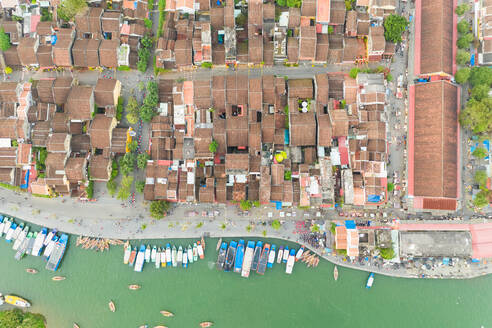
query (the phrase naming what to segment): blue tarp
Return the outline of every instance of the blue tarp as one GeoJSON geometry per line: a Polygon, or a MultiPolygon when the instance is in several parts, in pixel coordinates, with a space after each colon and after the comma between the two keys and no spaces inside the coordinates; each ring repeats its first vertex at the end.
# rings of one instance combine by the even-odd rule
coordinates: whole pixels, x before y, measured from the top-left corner
{"type": "Polygon", "coordinates": [[[474,263],[478,263],[481,261],[478,259],[472,259],[472,262],[474,263]]]}
{"type": "Polygon", "coordinates": [[[23,189],[27,189],[28,187],[29,180],[30,170],[27,170],[24,181],[24,184],[20,185],[20,188],[23,189]]]}
{"type": "Polygon", "coordinates": [[[471,66],[474,66],[475,64],[475,54],[473,54],[472,53],[470,62],[471,66]]]}
{"type": "Polygon", "coordinates": [[[57,40],[57,35],[52,35],[51,38],[51,44],[54,45],[56,44],[57,40]]]}
{"type": "Polygon", "coordinates": [[[345,223],[345,227],[348,229],[356,229],[356,225],[354,220],[346,220],[345,223]]]}
{"type": "Polygon", "coordinates": [[[373,202],[375,203],[380,202],[381,197],[379,196],[381,195],[368,195],[368,200],[369,202],[373,202]]]}
{"type": "Polygon", "coordinates": [[[282,207],[282,202],[278,201],[272,201],[275,205],[276,206],[276,210],[280,210],[282,207]]]}
{"type": "Polygon", "coordinates": [[[446,257],[444,257],[443,260],[443,264],[445,265],[449,265],[449,263],[450,259],[446,257]]]}
{"type": "Polygon", "coordinates": [[[289,143],[289,131],[290,130],[286,129],[284,131],[284,144],[288,145],[289,143]]]}

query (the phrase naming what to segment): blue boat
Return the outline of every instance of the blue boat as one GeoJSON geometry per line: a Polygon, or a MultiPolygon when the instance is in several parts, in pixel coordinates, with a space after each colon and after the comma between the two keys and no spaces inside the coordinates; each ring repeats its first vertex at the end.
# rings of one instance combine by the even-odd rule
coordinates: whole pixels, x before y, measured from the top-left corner
{"type": "Polygon", "coordinates": [[[227,272],[231,271],[233,268],[236,255],[237,246],[237,242],[235,241],[231,241],[229,247],[227,251],[225,264],[224,265],[224,271],[227,272]]]}
{"type": "Polygon", "coordinates": [[[241,273],[243,261],[244,253],[245,240],[240,240],[238,245],[237,247],[235,263],[234,268],[234,272],[239,273],[241,273]]]}
{"type": "Polygon", "coordinates": [[[172,260],[171,247],[170,243],[167,243],[166,246],[166,265],[167,267],[171,267],[172,265],[172,260]]]}
{"type": "Polygon", "coordinates": [[[68,235],[66,234],[62,234],[60,238],[56,244],[54,249],[52,252],[46,265],[46,269],[48,270],[55,271],[57,270],[65,252],[68,240],[68,235]]]}
{"type": "Polygon", "coordinates": [[[227,247],[227,243],[225,242],[223,242],[219,250],[218,258],[216,264],[218,270],[223,270],[226,258],[227,247]]]}
{"type": "Polygon", "coordinates": [[[260,258],[262,250],[263,243],[260,241],[258,241],[255,248],[253,258],[252,267],[251,265],[251,270],[256,271],[257,271],[258,265],[260,258]]]}
{"type": "Polygon", "coordinates": [[[374,275],[375,277],[374,273],[370,273],[370,274],[366,283],[366,288],[369,289],[372,287],[374,280],[374,275]]]}

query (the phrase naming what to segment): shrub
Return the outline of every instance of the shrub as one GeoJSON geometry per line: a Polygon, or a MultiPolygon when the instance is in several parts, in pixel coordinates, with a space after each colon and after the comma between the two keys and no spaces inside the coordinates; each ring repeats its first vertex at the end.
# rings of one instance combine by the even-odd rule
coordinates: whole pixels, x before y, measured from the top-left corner
{"type": "Polygon", "coordinates": [[[461,20],[457,25],[457,29],[459,33],[464,34],[469,32],[470,30],[470,24],[465,20],[461,20]]]}
{"type": "Polygon", "coordinates": [[[476,194],[474,200],[473,198],[473,202],[474,206],[481,208],[482,208],[488,205],[489,203],[489,197],[490,191],[486,189],[485,190],[481,190],[480,192],[476,194]]]}
{"type": "Polygon", "coordinates": [[[487,150],[485,148],[481,147],[477,147],[472,153],[473,156],[477,158],[482,159],[486,157],[487,155],[487,150]]]}
{"type": "Polygon", "coordinates": [[[277,230],[280,229],[281,225],[279,221],[280,220],[276,220],[272,221],[272,225],[271,223],[273,229],[277,230]]]}
{"type": "Polygon", "coordinates": [[[138,154],[137,159],[137,167],[142,170],[146,168],[147,164],[147,162],[150,158],[149,154],[147,153],[140,153],[142,154],[138,154]]]}
{"type": "Polygon", "coordinates": [[[381,256],[384,259],[389,260],[395,257],[395,255],[394,251],[392,247],[388,247],[390,248],[378,248],[381,256]]]}
{"type": "Polygon", "coordinates": [[[241,200],[240,202],[240,206],[241,210],[246,211],[251,209],[252,208],[252,204],[251,201],[247,200],[241,200]]]}
{"type": "Polygon", "coordinates": [[[387,183],[387,190],[388,192],[392,192],[393,191],[395,186],[394,185],[393,183],[387,183]]]}
{"type": "Polygon", "coordinates": [[[462,4],[457,6],[455,10],[456,14],[459,16],[461,16],[470,9],[469,5],[465,3],[462,4]]]}
{"type": "Polygon", "coordinates": [[[14,71],[13,70],[11,67],[7,66],[4,70],[5,74],[9,75],[10,74],[14,71]]]}
{"type": "Polygon", "coordinates": [[[209,145],[209,151],[212,153],[216,153],[218,145],[218,144],[216,140],[212,140],[212,141],[209,145]]]}
{"type": "Polygon", "coordinates": [[[120,96],[118,99],[118,101],[116,111],[116,119],[119,121],[121,121],[123,112],[124,110],[123,105],[123,101],[124,103],[123,97],[120,96]]]}
{"type": "Polygon", "coordinates": [[[386,80],[389,82],[393,81],[393,77],[389,72],[386,76],[386,80]]]}
{"type": "MultiPolygon", "coordinates": [[[[152,29],[152,26],[153,24],[151,20],[147,18],[145,18],[144,21],[145,27],[148,29],[152,29]]],[[[152,4],[152,1],[150,1],[149,4],[149,6],[151,2],[152,4]]]]}
{"type": "Polygon", "coordinates": [[[127,144],[127,146],[130,151],[130,152],[134,152],[136,151],[138,147],[138,143],[137,140],[133,140],[127,144]]]}
{"type": "Polygon", "coordinates": [[[117,187],[116,182],[113,180],[111,180],[107,182],[106,185],[108,192],[112,197],[115,195],[117,187]]]}
{"type": "Polygon", "coordinates": [[[133,176],[124,176],[121,181],[119,191],[118,189],[117,199],[122,200],[127,200],[130,195],[131,191],[131,187],[134,179],[133,176]]]}
{"type": "Polygon", "coordinates": [[[476,171],[474,177],[474,181],[477,183],[481,186],[485,186],[487,182],[488,177],[486,171],[482,170],[478,171],[476,171]]]}
{"type": "Polygon", "coordinates": [[[459,49],[456,56],[456,61],[459,65],[463,65],[467,64],[470,60],[471,56],[469,52],[459,49]]]}
{"type": "Polygon", "coordinates": [[[404,16],[397,15],[393,14],[386,17],[383,24],[384,26],[384,35],[386,40],[394,43],[398,43],[402,41],[402,34],[405,30],[409,23],[404,16]]]}
{"type": "Polygon", "coordinates": [[[89,199],[93,199],[94,193],[94,182],[91,180],[90,180],[86,189],[87,197],[89,199]]]}
{"type": "Polygon", "coordinates": [[[135,185],[136,190],[141,193],[144,191],[145,185],[145,181],[141,180],[139,181],[137,181],[135,185]]]}
{"type": "Polygon", "coordinates": [[[290,170],[286,170],[284,173],[284,180],[290,181],[291,179],[292,172],[290,170]]]}
{"type": "Polygon", "coordinates": [[[209,68],[209,69],[213,67],[211,66],[213,66],[211,62],[203,62],[201,65],[201,67],[205,68],[209,68]]]}
{"type": "Polygon", "coordinates": [[[360,71],[360,69],[356,67],[355,67],[350,70],[349,75],[351,78],[356,79],[358,74],[360,71]]]}
{"type": "Polygon", "coordinates": [[[461,68],[456,72],[455,79],[457,83],[462,84],[466,83],[469,79],[471,74],[471,69],[467,67],[463,68],[461,68]]]}
{"type": "Polygon", "coordinates": [[[129,71],[132,69],[129,66],[125,65],[120,65],[122,66],[118,66],[117,70],[120,71],[129,71]]]}
{"type": "Polygon", "coordinates": [[[127,153],[122,157],[120,158],[119,162],[119,166],[121,171],[124,176],[128,176],[129,174],[133,172],[135,164],[136,158],[135,154],[131,153],[127,153]]]}
{"type": "Polygon", "coordinates": [[[1,29],[0,27],[0,50],[5,51],[9,49],[11,47],[10,38],[9,34],[5,33],[3,26],[1,29]]]}
{"type": "Polygon", "coordinates": [[[57,10],[58,17],[67,22],[72,20],[76,15],[77,14],[83,12],[87,6],[87,2],[84,0],[63,0],[58,7],[57,10]]]}

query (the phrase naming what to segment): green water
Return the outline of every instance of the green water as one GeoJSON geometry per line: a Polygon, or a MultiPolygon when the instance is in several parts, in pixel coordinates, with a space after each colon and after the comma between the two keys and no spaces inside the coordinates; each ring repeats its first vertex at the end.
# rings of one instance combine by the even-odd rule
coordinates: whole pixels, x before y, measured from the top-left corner
{"type": "MultiPolygon", "coordinates": [[[[13,259],[14,253],[4,239],[0,240],[0,292],[22,295],[33,303],[32,311],[45,314],[50,328],[67,328],[78,322],[81,328],[118,327],[137,327],[145,323],[150,326],[163,325],[170,327],[197,327],[200,321],[213,321],[216,327],[473,327],[492,327],[492,314],[489,304],[492,298],[492,277],[463,281],[439,280],[409,280],[377,276],[371,291],[364,288],[367,277],[366,273],[339,267],[340,279],[335,283],[332,276],[333,265],[323,260],[316,269],[310,269],[299,263],[295,265],[293,275],[284,274],[285,266],[277,264],[262,277],[253,272],[249,279],[241,278],[238,274],[219,272],[214,267],[216,240],[207,239],[206,258],[190,265],[188,269],[176,268],[165,268],[155,269],[153,263],[147,264],[142,273],[137,273],[122,263],[123,251],[122,246],[113,246],[109,252],[99,253],[75,247],[75,237],[72,236],[68,250],[59,271],[54,273],[44,270],[44,261],[40,258],[28,257],[19,262],[13,259]],[[163,318],[159,310],[168,310],[176,313],[174,318],[163,318]],[[117,310],[115,314],[108,310],[108,300],[114,300],[117,310]],[[53,275],[67,276],[66,281],[56,282],[50,281],[53,275]],[[130,291],[127,286],[136,283],[143,287],[137,291],[130,291]],[[24,271],[31,266],[40,272],[33,276],[24,271]]],[[[177,242],[187,246],[188,241],[177,242]]],[[[278,245],[286,242],[273,241],[278,245]]],[[[166,239],[158,244],[165,245],[166,239]]]]}

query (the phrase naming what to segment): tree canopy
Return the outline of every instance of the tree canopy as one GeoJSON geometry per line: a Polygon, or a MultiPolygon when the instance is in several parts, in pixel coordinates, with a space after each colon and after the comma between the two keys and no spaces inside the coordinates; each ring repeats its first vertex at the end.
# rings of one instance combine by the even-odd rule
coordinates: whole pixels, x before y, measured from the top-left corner
{"type": "Polygon", "coordinates": [[[211,153],[215,153],[217,150],[218,144],[216,140],[212,140],[212,141],[209,145],[209,150],[211,153]]]}
{"type": "Polygon", "coordinates": [[[37,314],[29,312],[24,312],[18,309],[12,310],[0,311],[0,327],[5,328],[45,328],[45,318],[41,314],[37,314]]]}
{"type": "Polygon", "coordinates": [[[139,106],[137,101],[134,97],[130,97],[127,104],[126,109],[127,112],[126,117],[127,121],[131,124],[135,124],[138,122],[139,118],[139,113],[140,111],[139,106]]]}
{"type": "Polygon", "coordinates": [[[136,155],[132,153],[127,153],[122,157],[120,158],[119,163],[120,169],[123,175],[127,176],[134,171],[134,168],[136,160],[136,155]]]}
{"type": "Polygon", "coordinates": [[[72,20],[78,13],[82,13],[87,7],[87,2],[84,0],[62,0],[60,5],[58,6],[57,11],[58,17],[67,22],[72,20]]]}
{"type": "Polygon", "coordinates": [[[480,84],[473,87],[471,91],[471,95],[475,100],[480,101],[481,101],[489,96],[488,95],[490,88],[489,86],[484,84],[480,84]]]}
{"type": "Polygon", "coordinates": [[[463,68],[461,68],[456,72],[455,79],[457,83],[462,84],[466,83],[469,79],[471,74],[471,69],[467,67],[463,68]]]}
{"type": "Polygon", "coordinates": [[[462,49],[458,50],[456,58],[456,62],[460,65],[464,65],[468,63],[470,61],[471,57],[470,53],[468,51],[460,50],[462,49]]]}
{"type": "Polygon", "coordinates": [[[156,200],[158,201],[152,201],[150,205],[150,214],[152,218],[158,219],[162,219],[169,208],[169,203],[166,201],[160,200],[156,200]]]}
{"type": "Polygon", "coordinates": [[[458,16],[461,16],[470,9],[469,5],[465,3],[462,4],[457,6],[455,10],[455,11],[458,16]]]}
{"type": "Polygon", "coordinates": [[[489,203],[489,195],[490,191],[488,190],[482,190],[476,194],[474,199],[473,200],[473,204],[477,207],[482,208],[488,205],[489,203]]]}
{"type": "Polygon", "coordinates": [[[118,189],[117,199],[124,200],[128,199],[130,195],[131,191],[131,187],[133,183],[134,177],[132,176],[124,176],[122,179],[119,190],[118,189]]]}
{"type": "Polygon", "coordinates": [[[392,14],[387,17],[384,21],[384,31],[385,29],[384,35],[386,40],[394,43],[398,43],[402,41],[402,34],[405,30],[409,23],[403,16],[392,14]]]}
{"type": "Polygon", "coordinates": [[[150,157],[148,153],[140,153],[142,154],[138,154],[137,159],[137,167],[140,169],[145,169],[147,165],[147,161],[151,158],[150,157]]]}
{"type": "Polygon", "coordinates": [[[145,186],[145,182],[144,180],[140,180],[135,183],[135,187],[138,192],[142,193],[144,190],[145,186]]]}
{"type": "Polygon", "coordinates": [[[10,40],[10,36],[6,33],[5,32],[3,27],[1,28],[0,29],[0,50],[4,51],[8,50],[11,46],[10,40]]]}
{"type": "Polygon", "coordinates": [[[481,147],[477,147],[472,153],[473,156],[477,158],[482,159],[486,157],[487,155],[487,150],[485,148],[481,147]]]}
{"type": "Polygon", "coordinates": [[[457,29],[459,33],[464,34],[470,32],[470,25],[467,21],[463,19],[457,25],[457,29]]]}
{"type": "Polygon", "coordinates": [[[492,69],[486,66],[482,66],[478,67],[472,67],[471,72],[469,80],[472,86],[480,85],[481,84],[488,85],[488,86],[492,85],[492,69]]]}
{"type": "Polygon", "coordinates": [[[486,98],[481,101],[475,99],[471,99],[467,104],[464,110],[460,111],[460,123],[464,126],[472,131],[477,134],[488,132],[492,130],[492,98],[486,98]]]}
{"type": "Polygon", "coordinates": [[[479,184],[481,186],[485,186],[487,182],[487,175],[486,171],[482,170],[478,170],[480,171],[476,171],[474,177],[475,182],[479,184]]]}

